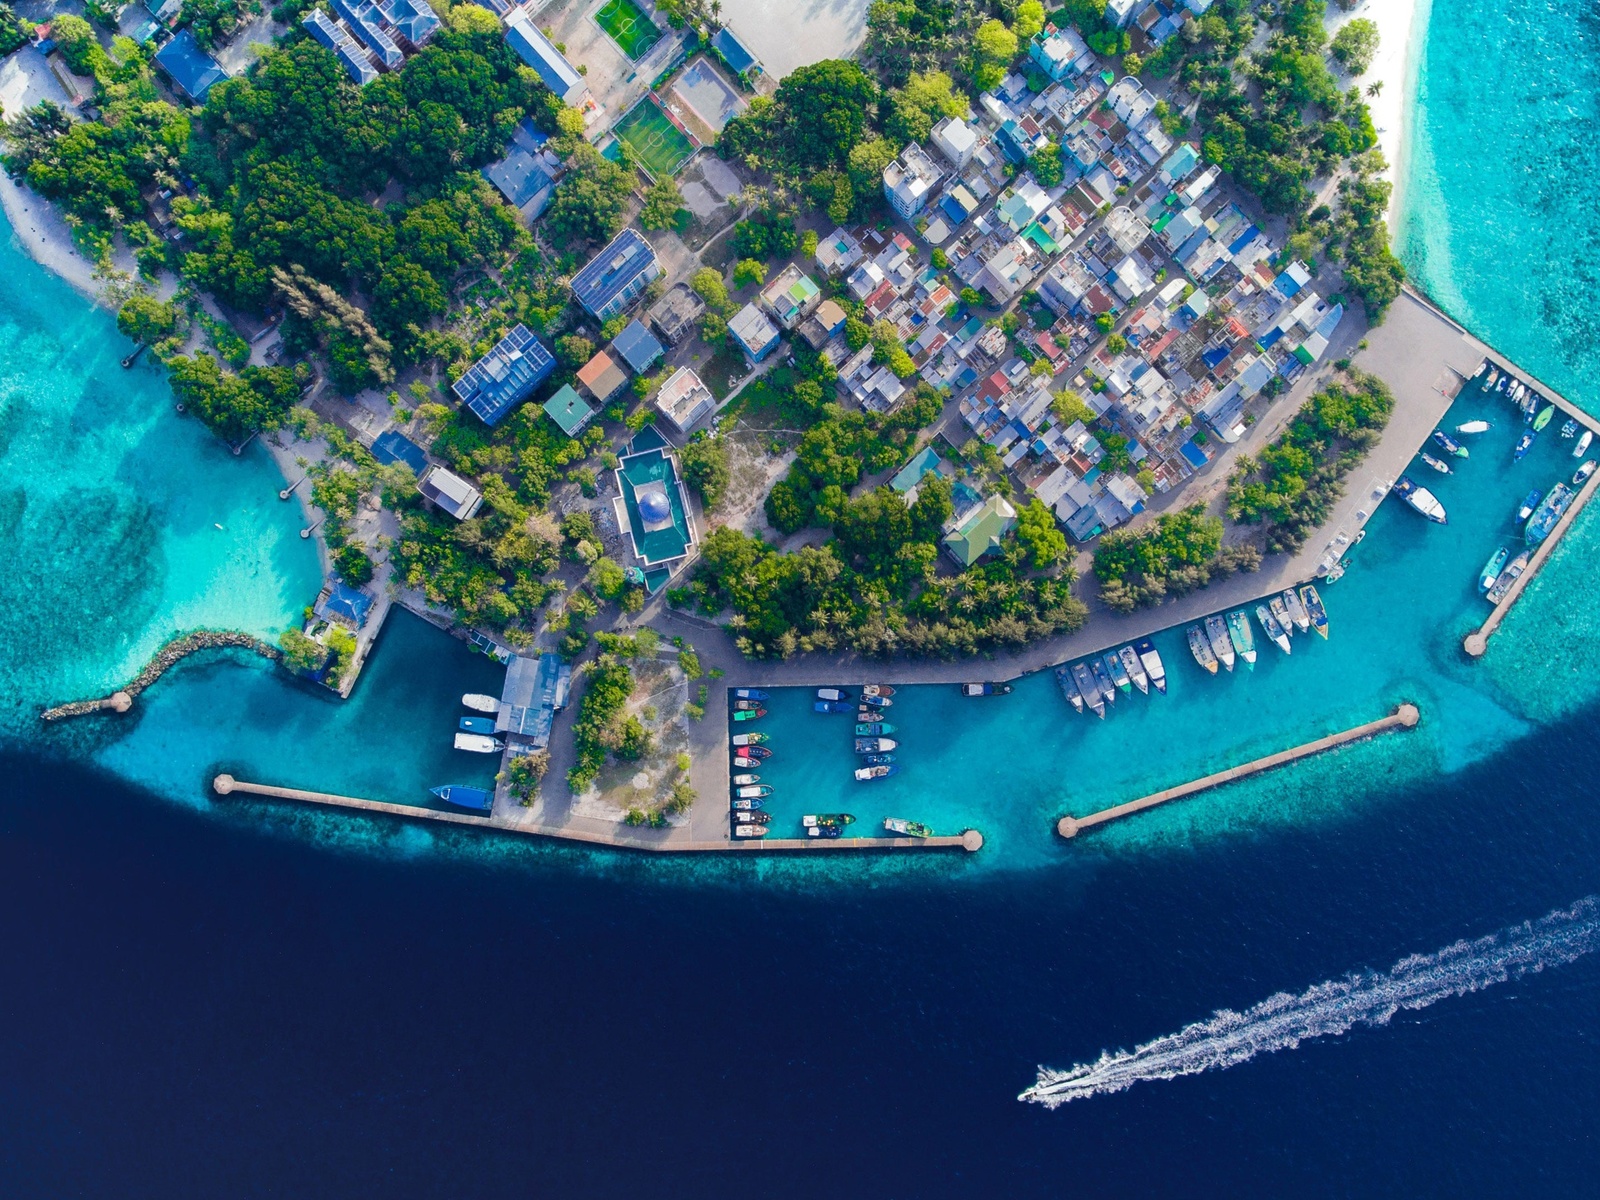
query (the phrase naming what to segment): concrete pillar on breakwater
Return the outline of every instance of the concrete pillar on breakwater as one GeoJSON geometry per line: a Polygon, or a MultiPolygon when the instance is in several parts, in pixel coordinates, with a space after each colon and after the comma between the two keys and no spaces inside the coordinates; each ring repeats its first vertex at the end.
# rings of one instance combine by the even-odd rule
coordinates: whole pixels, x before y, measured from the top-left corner
{"type": "Polygon", "coordinates": [[[1084,830],[1120,817],[1151,808],[1169,801],[1182,798],[1384,732],[1415,727],[1420,719],[1420,712],[1416,705],[1406,702],[1388,716],[1352,729],[1337,733],[1119,805],[1080,817],[1062,816],[1055,828],[1061,837],[1071,839],[1084,830]]]}

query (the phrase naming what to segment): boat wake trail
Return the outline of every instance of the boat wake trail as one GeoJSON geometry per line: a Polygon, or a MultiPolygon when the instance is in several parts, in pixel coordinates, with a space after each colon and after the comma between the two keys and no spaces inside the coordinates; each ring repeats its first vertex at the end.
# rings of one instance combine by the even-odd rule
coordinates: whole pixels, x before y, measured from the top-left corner
{"type": "Polygon", "coordinates": [[[1278,993],[1242,1012],[1221,1009],[1208,1019],[1128,1051],[1104,1052],[1098,1061],[1060,1070],[1040,1066],[1036,1083],[1017,1098],[1054,1108],[1074,1100],[1123,1091],[1142,1081],[1165,1080],[1241,1064],[1260,1054],[1294,1048],[1307,1039],[1343,1034],[1358,1025],[1382,1027],[1401,1009],[1419,1010],[1447,998],[1459,996],[1578,959],[1600,947],[1600,897],[1587,897],[1571,907],[1473,941],[1460,941],[1431,954],[1407,956],[1386,972],[1363,972],[1315,985],[1299,995],[1278,993]]]}

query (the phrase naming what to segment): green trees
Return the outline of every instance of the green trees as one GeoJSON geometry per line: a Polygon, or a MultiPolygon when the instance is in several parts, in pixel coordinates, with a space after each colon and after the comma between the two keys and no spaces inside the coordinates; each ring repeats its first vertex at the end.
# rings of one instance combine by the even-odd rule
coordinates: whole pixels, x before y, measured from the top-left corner
{"type": "Polygon", "coordinates": [[[1056,142],[1049,142],[1029,160],[1029,166],[1039,184],[1046,188],[1054,187],[1062,182],[1065,174],[1061,148],[1056,142]]]}
{"type": "Polygon", "coordinates": [[[708,512],[716,508],[731,482],[730,462],[725,444],[718,438],[707,437],[687,443],[679,453],[685,481],[700,497],[703,505],[708,512]]]}
{"type": "Polygon", "coordinates": [[[623,715],[634,686],[634,677],[628,664],[609,654],[602,654],[595,662],[581,699],[573,733],[577,761],[568,774],[568,786],[575,792],[582,790],[597,777],[609,752],[621,758],[638,759],[649,749],[650,738],[638,718],[623,715]]]}
{"type": "Polygon", "coordinates": [[[284,632],[279,638],[279,647],[283,654],[283,665],[296,674],[311,674],[320,669],[328,659],[329,653],[327,648],[298,629],[292,628],[284,632]]]}
{"type": "Polygon", "coordinates": [[[1331,40],[1331,55],[1353,76],[1361,76],[1369,68],[1379,46],[1379,30],[1375,22],[1366,18],[1356,18],[1343,25],[1331,40]]]}
{"type": "Polygon", "coordinates": [[[785,77],[770,102],[753,102],[748,111],[728,124],[719,140],[720,152],[762,162],[774,171],[798,178],[823,167],[842,168],[851,149],[860,142],[876,113],[878,86],[853,60],[826,60],[798,68],[785,77]]]}
{"type": "Polygon", "coordinates": [[[51,26],[51,35],[69,68],[78,75],[93,76],[99,59],[105,56],[91,25],[81,17],[69,14],[64,14],[55,18],[51,26]]]}
{"type": "Polygon", "coordinates": [[[173,389],[181,401],[220,436],[232,443],[239,443],[255,432],[278,428],[299,394],[291,370],[277,367],[261,368],[251,367],[236,375],[224,372],[216,358],[204,350],[192,357],[178,356],[168,362],[173,389]]]}
{"type": "Polygon", "coordinates": [[[635,171],[612,162],[586,141],[577,141],[566,154],[567,173],[557,187],[544,217],[544,228],[558,244],[578,249],[607,241],[621,231],[625,221],[627,203],[635,184],[635,171]]]}
{"type": "Polygon", "coordinates": [[[139,293],[125,301],[118,313],[117,322],[120,332],[138,342],[149,345],[172,336],[177,330],[179,312],[176,306],[146,293],[139,293]]]}
{"type": "Polygon", "coordinates": [[[200,46],[211,50],[227,39],[238,26],[240,18],[240,11],[235,0],[184,0],[179,16],[178,26],[190,28],[200,46]]]}
{"type": "Polygon", "coordinates": [[[1094,573],[1101,583],[1101,600],[1114,611],[1129,612],[1135,608],[1157,604],[1168,594],[1181,595],[1208,584],[1215,570],[1233,569],[1236,559],[1222,557],[1222,520],[1205,514],[1205,505],[1197,504],[1173,513],[1164,514],[1138,531],[1114,531],[1101,537],[1094,559],[1094,573]]]}
{"type": "Polygon", "coordinates": [[[1030,562],[1036,569],[1047,570],[1067,556],[1068,546],[1066,539],[1058,527],[1053,514],[1039,499],[1033,497],[1027,505],[1018,511],[1017,537],[1027,551],[1030,562]]]}
{"type": "Polygon", "coordinates": [[[1052,411],[1064,426],[1069,426],[1075,422],[1082,422],[1087,425],[1095,419],[1094,413],[1078,393],[1070,389],[1064,389],[1055,395],[1052,405],[1052,411]]]}
{"type": "MultiPolygon", "coordinates": [[[[890,144],[897,147],[913,141],[924,142],[930,135],[933,125],[946,116],[964,117],[968,108],[967,97],[956,89],[950,76],[942,70],[910,75],[905,85],[889,93],[884,129],[890,144]]],[[[1037,0],[1028,0],[1038,8],[1037,0]]]]}
{"type": "Polygon", "coordinates": [[[334,555],[335,568],[347,583],[358,587],[371,581],[374,573],[374,563],[359,542],[351,541],[342,545],[334,555]]]}
{"type": "Polygon", "coordinates": [[[648,230],[665,230],[674,227],[684,206],[683,196],[671,176],[662,175],[646,192],[639,218],[641,226],[648,230]]]}
{"type": "Polygon", "coordinates": [[[0,56],[8,55],[28,42],[33,23],[23,21],[16,13],[14,8],[10,3],[0,0],[0,56]]]}
{"type": "Polygon", "coordinates": [[[996,86],[1003,80],[1008,66],[1017,56],[1019,49],[1018,36],[1000,20],[991,19],[979,26],[973,37],[973,79],[976,87],[983,92],[996,86]]]}
{"type": "Polygon", "coordinates": [[[742,288],[746,286],[763,284],[766,280],[768,271],[766,264],[757,259],[743,259],[736,263],[733,274],[733,281],[736,288],[742,288]]]}

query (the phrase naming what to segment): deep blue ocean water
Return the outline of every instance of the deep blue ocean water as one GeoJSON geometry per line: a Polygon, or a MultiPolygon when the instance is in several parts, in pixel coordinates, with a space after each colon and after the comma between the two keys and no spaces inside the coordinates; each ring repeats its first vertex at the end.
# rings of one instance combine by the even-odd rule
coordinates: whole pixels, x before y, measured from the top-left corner
{"type": "MultiPolygon", "coordinates": [[[[1575,531],[1475,669],[1453,651],[1476,608],[1469,581],[1524,483],[1485,453],[1440,487],[1454,522],[1434,531],[1387,505],[1329,600],[1336,637],[1219,682],[1198,679],[1180,647],[1165,643],[1174,694],[1091,725],[1035,680],[1066,747],[1044,779],[972,771],[970,813],[947,787],[920,817],[987,825],[991,848],[906,869],[857,858],[820,871],[749,862],[691,866],[325,816],[290,807],[206,801],[203,781],[223,766],[404,799],[451,762],[426,738],[488,666],[413,621],[391,626],[350,706],[337,706],[223,654],[175,672],[127,720],[26,738],[34,708],[117,680],[173,627],[226,620],[271,634],[307,599],[316,571],[265,460],[230,461],[167,409],[157,379],[115,368],[124,347],[108,324],[10,252],[0,318],[10,571],[0,586],[0,692],[6,750],[0,811],[0,1196],[1004,1196],[1032,1189],[1077,1195],[1591,1195],[1600,1158],[1600,953],[1225,1069],[1045,1109],[1016,1102],[1040,1063],[1061,1069],[1176,1032],[1191,1022],[1516,925],[1600,892],[1594,513],[1575,531]],[[1403,697],[1422,701],[1425,727],[1066,844],[1036,833],[1051,814],[1188,772],[1202,735],[1231,756],[1373,715],[1403,697]]],[[[1435,15],[1424,56],[1400,247],[1428,288],[1484,336],[1583,404],[1600,404],[1584,274],[1600,225],[1587,182],[1598,57],[1587,15],[1525,0],[1468,0],[1435,15]]],[[[950,746],[939,766],[981,762],[981,748],[950,746]]]]}

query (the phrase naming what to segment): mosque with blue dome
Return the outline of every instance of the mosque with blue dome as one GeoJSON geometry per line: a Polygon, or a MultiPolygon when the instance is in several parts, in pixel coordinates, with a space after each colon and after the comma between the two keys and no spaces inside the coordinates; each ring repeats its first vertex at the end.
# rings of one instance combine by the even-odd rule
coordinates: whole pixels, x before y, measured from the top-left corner
{"type": "Polygon", "coordinates": [[[697,543],[692,513],[671,444],[651,425],[636,434],[616,467],[619,494],[614,501],[620,527],[628,530],[636,562],[632,565],[643,577],[651,593],[659,590],[688,556],[697,543]]]}

